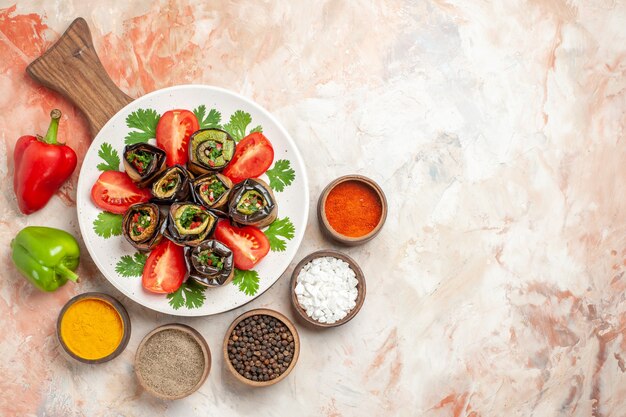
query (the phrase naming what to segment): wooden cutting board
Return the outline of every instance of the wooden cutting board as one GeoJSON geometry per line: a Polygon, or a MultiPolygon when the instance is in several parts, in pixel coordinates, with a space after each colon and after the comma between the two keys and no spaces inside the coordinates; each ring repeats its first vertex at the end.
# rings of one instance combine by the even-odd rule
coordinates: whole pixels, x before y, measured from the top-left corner
{"type": "Polygon", "coordinates": [[[58,41],[41,56],[30,64],[26,69],[27,73],[37,82],[60,93],[76,105],[84,114],[89,124],[92,136],[95,137],[106,122],[133,99],[121,91],[111,79],[102,64],[94,48],[91,34],[87,22],[82,18],[76,18],[58,41]]]}

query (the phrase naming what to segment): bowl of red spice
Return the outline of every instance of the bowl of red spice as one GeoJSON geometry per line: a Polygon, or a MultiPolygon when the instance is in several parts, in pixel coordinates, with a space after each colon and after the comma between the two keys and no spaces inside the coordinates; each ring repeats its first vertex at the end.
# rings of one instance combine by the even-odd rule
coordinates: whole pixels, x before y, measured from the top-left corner
{"type": "Polygon", "coordinates": [[[322,231],[330,238],[344,245],[353,246],[364,243],[374,238],[381,231],[387,216],[387,203],[385,195],[380,186],[372,179],[359,175],[347,175],[338,178],[330,183],[322,192],[318,202],[318,218],[322,231]]]}

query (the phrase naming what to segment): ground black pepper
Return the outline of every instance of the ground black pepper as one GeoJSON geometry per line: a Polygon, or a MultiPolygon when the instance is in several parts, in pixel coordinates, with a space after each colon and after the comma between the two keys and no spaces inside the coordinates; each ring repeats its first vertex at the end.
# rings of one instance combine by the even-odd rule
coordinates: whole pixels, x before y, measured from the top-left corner
{"type": "Polygon", "coordinates": [[[146,342],[137,359],[136,367],[146,385],[155,391],[167,396],[175,396],[182,395],[195,387],[202,377],[206,364],[202,349],[196,340],[189,334],[177,329],[166,329],[155,334],[146,342]]]}
{"type": "Polygon", "coordinates": [[[244,377],[253,381],[268,381],[277,378],[287,370],[293,358],[295,347],[293,335],[284,323],[274,317],[266,315],[254,315],[243,320],[236,326],[229,337],[228,344],[228,356],[231,363],[237,372],[244,377]]]}

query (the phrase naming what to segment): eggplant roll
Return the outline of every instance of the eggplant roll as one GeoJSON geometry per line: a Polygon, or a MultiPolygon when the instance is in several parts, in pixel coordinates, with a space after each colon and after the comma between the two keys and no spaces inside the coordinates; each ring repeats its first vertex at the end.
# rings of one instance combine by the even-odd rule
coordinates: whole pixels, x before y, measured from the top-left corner
{"type": "Polygon", "coordinates": [[[186,258],[187,268],[189,272],[189,278],[204,286],[211,287],[221,286],[226,284],[231,281],[234,275],[233,254],[231,250],[222,243],[216,240],[206,240],[197,246],[186,250],[186,258]]]}
{"type": "Polygon", "coordinates": [[[189,170],[197,174],[201,174],[218,171],[224,168],[231,160],[235,150],[236,144],[230,134],[225,131],[218,129],[204,129],[196,131],[190,138],[189,143],[189,158],[187,163],[189,170]]]}
{"type": "Polygon", "coordinates": [[[123,234],[130,244],[139,250],[145,252],[152,250],[161,240],[163,235],[165,216],[160,211],[158,205],[151,203],[137,204],[133,205],[128,209],[123,218],[122,227],[123,234]]]}
{"type": "Polygon", "coordinates": [[[276,219],[278,210],[275,198],[267,183],[257,178],[253,179],[247,179],[235,185],[231,191],[228,204],[228,214],[236,225],[249,225],[259,227],[263,227],[269,225],[276,219]]]}
{"type": "Polygon", "coordinates": [[[133,145],[125,146],[123,153],[123,162],[125,170],[131,179],[140,187],[144,187],[150,184],[152,180],[164,170],[166,166],[166,153],[161,149],[155,146],[150,145],[146,143],[139,143],[133,145]]]}
{"type": "Polygon", "coordinates": [[[187,199],[190,193],[190,181],[193,177],[187,170],[186,168],[180,165],[174,165],[166,170],[159,176],[154,181],[152,185],[152,201],[161,204],[170,204],[176,202],[188,200],[187,199]]]}
{"type": "Polygon", "coordinates": [[[213,174],[209,173],[197,177],[192,183],[191,187],[193,195],[194,201],[205,206],[205,207],[213,209],[219,209],[226,205],[230,191],[232,187],[232,181],[228,178],[218,173],[213,174]]]}
{"type": "Polygon", "coordinates": [[[167,231],[167,237],[175,243],[182,246],[197,246],[211,234],[217,222],[217,216],[204,207],[190,202],[175,203],[170,206],[167,231]]]}

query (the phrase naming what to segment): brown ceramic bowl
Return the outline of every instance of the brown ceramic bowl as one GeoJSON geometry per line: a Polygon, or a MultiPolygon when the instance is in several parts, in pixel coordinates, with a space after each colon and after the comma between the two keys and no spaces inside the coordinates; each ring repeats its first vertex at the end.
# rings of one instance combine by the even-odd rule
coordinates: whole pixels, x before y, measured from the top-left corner
{"type": "Polygon", "coordinates": [[[260,308],[252,310],[245,313],[236,318],[227,330],[224,340],[223,347],[223,355],[226,366],[233,376],[238,380],[246,385],[253,387],[263,387],[272,385],[277,383],[284,379],[291,371],[294,368],[299,356],[300,344],[299,336],[295,327],[291,321],[281,313],[273,310],[260,308]],[[265,315],[273,317],[285,324],[293,336],[294,342],[294,354],[291,362],[285,371],[275,379],[267,381],[256,381],[250,380],[239,374],[232,365],[228,356],[228,341],[230,336],[237,325],[243,320],[254,315],[265,315]]]}
{"type": "Polygon", "coordinates": [[[131,330],[131,324],[129,316],[123,305],[116,299],[104,293],[92,292],[88,292],[76,296],[69,300],[62,309],[59,314],[57,322],[56,331],[58,339],[65,352],[71,357],[83,363],[92,364],[98,364],[110,361],[121,354],[126,347],[130,338],[131,330]],[[74,304],[84,299],[95,299],[103,301],[113,307],[118,313],[123,325],[123,333],[122,338],[117,348],[109,355],[99,359],[86,359],[79,356],[72,351],[67,345],[63,339],[61,332],[61,322],[67,310],[74,304]]]}
{"type": "Polygon", "coordinates": [[[318,201],[317,211],[318,219],[322,232],[328,237],[339,243],[349,246],[355,246],[366,242],[374,238],[380,231],[386,221],[388,206],[385,195],[381,187],[375,182],[369,178],[359,175],[347,175],[338,178],[331,182],[322,192],[318,201]],[[377,226],[365,235],[358,237],[354,237],[346,236],[334,230],[328,221],[325,212],[325,206],[328,195],[337,185],[349,181],[354,181],[364,184],[373,190],[378,196],[381,204],[382,210],[381,216],[377,226]]]}
{"type": "Polygon", "coordinates": [[[300,261],[295,268],[292,274],[290,286],[291,299],[293,308],[306,323],[316,328],[325,328],[341,326],[355,317],[361,308],[364,302],[366,294],[366,286],[364,274],[356,262],[348,256],[340,252],[332,250],[322,250],[313,253],[307,256],[300,261]],[[297,278],[304,266],[311,261],[321,257],[332,257],[340,259],[348,263],[350,267],[354,272],[358,281],[357,286],[358,293],[355,307],[349,312],[347,316],[340,320],[333,323],[321,323],[308,316],[306,312],[299,304],[295,290],[297,282],[297,278]]]}
{"type": "Polygon", "coordinates": [[[167,400],[174,400],[186,397],[197,391],[207,378],[211,367],[211,353],[208,344],[202,335],[197,331],[189,326],[178,323],[173,323],[160,326],[156,328],[146,335],[139,345],[136,352],[135,359],[135,365],[138,362],[143,349],[150,338],[160,332],[167,330],[177,330],[188,334],[197,342],[201,349],[203,354],[205,363],[204,370],[200,379],[196,385],[189,390],[179,395],[171,396],[157,391],[146,384],[136,365],[135,366],[135,373],[140,384],[143,389],[155,396],[167,400]]]}

